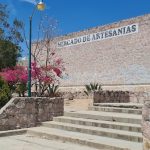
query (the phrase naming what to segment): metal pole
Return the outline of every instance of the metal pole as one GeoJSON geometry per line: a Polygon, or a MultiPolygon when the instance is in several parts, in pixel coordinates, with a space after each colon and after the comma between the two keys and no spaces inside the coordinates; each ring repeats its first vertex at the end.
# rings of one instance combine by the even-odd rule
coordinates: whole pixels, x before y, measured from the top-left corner
{"type": "Polygon", "coordinates": [[[32,44],[31,46],[32,42],[31,44],[32,40],[32,17],[30,17],[29,20],[29,26],[30,24],[29,29],[29,51],[28,64],[28,97],[31,97],[31,52],[32,44]]]}

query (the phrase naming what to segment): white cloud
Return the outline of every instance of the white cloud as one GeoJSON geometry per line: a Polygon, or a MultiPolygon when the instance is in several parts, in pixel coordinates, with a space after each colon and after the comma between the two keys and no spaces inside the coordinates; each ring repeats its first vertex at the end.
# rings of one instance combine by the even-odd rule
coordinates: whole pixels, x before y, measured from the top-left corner
{"type": "Polygon", "coordinates": [[[22,57],[21,60],[23,61],[27,60],[27,57],[22,57]]]}
{"type": "Polygon", "coordinates": [[[36,0],[20,0],[31,4],[37,5],[35,4],[37,4],[36,0]]]}

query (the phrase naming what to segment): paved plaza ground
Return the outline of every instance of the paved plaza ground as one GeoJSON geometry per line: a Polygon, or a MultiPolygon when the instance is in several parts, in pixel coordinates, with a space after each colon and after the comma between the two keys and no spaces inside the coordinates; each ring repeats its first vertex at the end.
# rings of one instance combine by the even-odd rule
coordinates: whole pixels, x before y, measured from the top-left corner
{"type": "MultiPolygon", "coordinates": [[[[4,137],[0,137],[0,149],[3,150],[95,150],[97,149],[86,147],[87,146],[78,145],[71,143],[66,143],[59,141],[53,140],[49,140],[36,137],[30,136],[31,135],[23,134],[25,135],[20,135],[4,137]]],[[[89,105],[90,105],[91,100],[83,99],[84,100],[79,99],[77,100],[65,100],[65,109],[68,110],[87,110],[89,105]]]]}
{"type": "Polygon", "coordinates": [[[85,146],[78,145],[70,143],[63,143],[65,142],[51,140],[43,139],[35,137],[26,134],[24,135],[18,135],[14,136],[2,137],[0,139],[0,149],[3,150],[95,150],[97,149],[87,147],[85,146]]]}
{"type": "Polygon", "coordinates": [[[81,99],[67,100],[66,98],[65,103],[65,110],[73,110],[71,111],[76,110],[88,110],[88,108],[91,104],[92,106],[93,100],[91,99],[81,99]]]}

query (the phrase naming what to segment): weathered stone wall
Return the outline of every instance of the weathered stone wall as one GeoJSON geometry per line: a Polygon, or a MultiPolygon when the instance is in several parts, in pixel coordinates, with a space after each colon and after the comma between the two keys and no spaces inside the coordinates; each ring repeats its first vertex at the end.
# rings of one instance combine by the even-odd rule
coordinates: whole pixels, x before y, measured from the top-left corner
{"type": "MultiPolygon", "coordinates": [[[[147,85],[142,85],[138,86],[134,85],[128,85],[118,86],[112,85],[114,86],[102,86],[103,91],[125,91],[123,92],[127,91],[129,92],[130,100],[130,102],[137,103],[144,103],[145,100],[150,99],[150,87],[147,85]]],[[[89,98],[89,99],[93,98],[93,95],[88,96],[83,92],[86,90],[84,86],[74,86],[70,87],[60,87],[59,91],[61,92],[63,97],[66,99],[72,99],[70,98],[79,99],[85,99],[89,98]]]]}
{"type": "Polygon", "coordinates": [[[99,92],[94,92],[93,95],[93,102],[96,103],[126,103],[130,102],[130,96],[128,91],[101,91],[99,92]]]}
{"type": "MultiPolygon", "coordinates": [[[[131,88],[134,93],[134,91],[142,93],[150,92],[150,49],[150,14],[147,15],[141,16],[133,18],[102,26],[95,27],[90,29],[72,33],[67,35],[56,38],[54,40],[51,44],[51,48],[56,49],[56,53],[63,59],[65,63],[66,71],[68,73],[68,77],[66,77],[61,81],[61,85],[67,88],[68,86],[72,87],[73,86],[83,86],[88,83],[93,82],[99,83],[105,85],[105,90],[115,90],[113,89],[124,91],[130,91],[131,88]],[[138,24],[139,28],[137,33],[127,35],[93,42],[66,47],[61,48],[57,48],[57,42],[81,36],[116,28],[123,26],[129,25],[131,24],[138,24]],[[135,86],[133,90],[132,86],[135,86]]],[[[45,51],[41,51],[39,56],[40,64],[45,58],[45,51]]],[[[33,43],[33,50],[35,45],[33,43]]]]}
{"type": "Polygon", "coordinates": [[[143,103],[147,100],[150,99],[150,93],[148,92],[144,92],[140,91],[142,92],[129,92],[130,98],[130,102],[137,103],[143,103]]]}
{"type": "Polygon", "coordinates": [[[144,108],[143,106],[142,117],[143,115],[142,120],[142,126],[143,138],[144,150],[150,150],[150,100],[148,101],[149,100],[145,101],[144,108]]]}
{"type": "Polygon", "coordinates": [[[17,97],[19,98],[12,98],[0,111],[0,131],[6,130],[10,130],[15,129],[32,127],[36,126],[40,122],[53,120],[53,117],[58,116],[62,116],[64,112],[64,100],[61,98],[46,98],[42,97],[38,98],[26,98],[28,97],[21,98],[17,97]]]}
{"type": "Polygon", "coordinates": [[[67,91],[69,92],[61,92],[60,95],[65,99],[71,100],[76,99],[92,99],[93,98],[93,94],[86,95],[84,92],[85,91],[71,92],[67,91]]]}
{"type": "Polygon", "coordinates": [[[93,96],[94,103],[126,103],[130,102],[135,103],[143,103],[148,99],[150,99],[150,93],[143,92],[139,92],[125,91],[104,91],[100,92],[95,92],[93,96]]]}
{"type": "Polygon", "coordinates": [[[59,41],[78,37],[79,36],[87,35],[93,33],[107,30],[136,23],[139,25],[139,29],[138,33],[117,37],[112,38],[99,41],[92,42],[84,44],[80,44],[72,46],[60,48],[56,47],[58,55],[63,58],[63,59],[66,64],[66,70],[69,75],[68,78],[66,78],[60,83],[64,86],[73,86],[89,84],[91,82],[98,82],[105,85],[133,85],[150,84],[150,50],[149,52],[150,46],[150,15],[146,15],[138,17],[129,19],[107,25],[97,27],[82,31],[69,34],[65,36],[59,37],[55,40],[55,45],[59,41]]]}

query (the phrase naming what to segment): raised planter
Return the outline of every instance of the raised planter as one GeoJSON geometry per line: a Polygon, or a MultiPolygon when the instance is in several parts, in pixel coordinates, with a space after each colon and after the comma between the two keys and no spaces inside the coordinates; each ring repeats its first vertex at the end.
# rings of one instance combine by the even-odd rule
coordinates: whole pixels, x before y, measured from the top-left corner
{"type": "Polygon", "coordinates": [[[94,102],[95,103],[129,103],[127,102],[136,103],[142,103],[142,104],[148,99],[150,99],[150,92],[141,92],[125,91],[101,91],[99,92],[94,92],[93,96],[94,102]]]}
{"type": "Polygon", "coordinates": [[[40,122],[49,121],[53,120],[53,117],[58,116],[62,116],[64,112],[64,100],[63,98],[55,97],[57,98],[39,97],[30,97],[32,98],[26,97],[18,97],[16,98],[12,98],[0,111],[0,131],[18,129],[23,128],[27,128],[37,126],[40,122]]]}
{"type": "Polygon", "coordinates": [[[130,100],[130,95],[128,91],[97,91],[99,92],[95,92],[94,91],[93,96],[94,103],[128,103],[130,100]]]}

